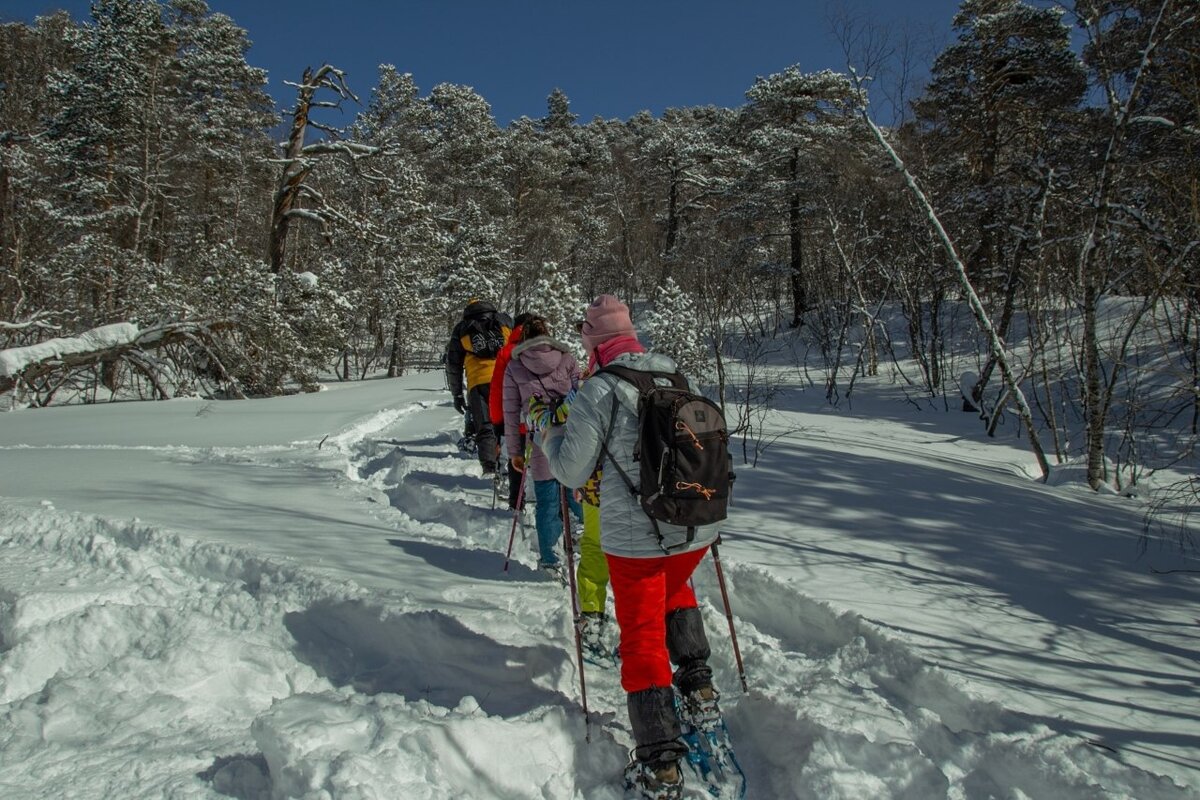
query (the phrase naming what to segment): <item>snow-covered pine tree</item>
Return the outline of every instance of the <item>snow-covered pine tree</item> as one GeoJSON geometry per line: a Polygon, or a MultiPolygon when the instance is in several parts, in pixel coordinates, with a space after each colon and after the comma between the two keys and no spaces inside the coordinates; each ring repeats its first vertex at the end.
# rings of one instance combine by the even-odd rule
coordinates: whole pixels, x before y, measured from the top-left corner
{"type": "Polygon", "coordinates": [[[575,331],[575,324],[582,319],[587,305],[581,290],[567,270],[552,262],[545,262],[533,291],[532,305],[527,310],[546,319],[554,337],[571,347],[582,369],[585,365],[582,343],[575,331]]]}
{"type": "Polygon", "coordinates": [[[439,311],[446,313],[452,323],[471,298],[499,303],[499,292],[507,272],[501,232],[497,224],[488,218],[480,207],[473,201],[467,201],[462,209],[458,227],[452,236],[447,236],[444,247],[448,261],[435,282],[438,295],[436,302],[439,311]]]}
{"type": "Polygon", "coordinates": [[[510,243],[512,257],[510,279],[506,288],[511,290],[511,300],[514,307],[523,305],[541,272],[541,265],[546,262],[562,263],[572,256],[579,241],[578,231],[573,223],[568,191],[563,188],[569,184],[571,172],[571,142],[575,128],[544,130],[535,121],[522,117],[511,124],[504,134],[505,186],[511,205],[505,219],[505,234],[510,243]]]}
{"type": "Polygon", "coordinates": [[[652,307],[639,328],[647,343],[653,350],[671,356],[677,363],[680,371],[696,383],[706,383],[710,381],[712,368],[709,349],[702,336],[702,328],[694,300],[669,276],[656,290],[652,307]]]}
{"type": "Polygon", "coordinates": [[[931,70],[929,85],[914,107],[924,131],[923,146],[930,151],[929,181],[938,206],[963,250],[970,280],[982,288],[1017,285],[1019,276],[1006,277],[1021,260],[1032,234],[1029,221],[1044,192],[1046,169],[1065,170],[1056,160],[1054,143],[1068,131],[1064,121],[1074,113],[1086,87],[1085,72],[1071,48],[1071,33],[1060,8],[1041,8],[1021,0],[963,0],[953,22],[958,40],[941,52],[931,70]]]}
{"type": "Polygon", "coordinates": [[[166,215],[171,224],[162,232],[170,251],[179,262],[189,263],[194,255],[191,246],[198,232],[205,242],[236,240],[243,249],[258,251],[261,246],[261,226],[270,198],[266,190],[275,168],[270,162],[276,151],[269,130],[278,123],[271,96],[266,92],[267,70],[251,66],[245,60],[251,44],[246,31],[224,14],[210,12],[204,0],[169,0],[163,12],[176,46],[170,99],[174,116],[173,124],[181,130],[178,147],[167,165],[170,188],[167,200],[176,206],[166,215]]]}
{"type": "Polygon", "coordinates": [[[750,224],[750,237],[766,237],[787,247],[774,257],[786,266],[791,297],[789,326],[797,328],[804,324],[804,315],[814,307],[813,268],[805,263],[805,237],[810,234],[812,213],[827,190],[831,175],[825,155],[831,149],[844,148],[849,140],[855,91],[848,77],[831,71],[804,73],[796,65],[778,73],[758,78],[746,94],[748,102],[743,110],[745,143],[752,156],[738,213],[750,224]]]}
{"type": "Polygon", "coordinates": [[[338,245],[343,258],[354,267],[348,274],[360,299],[355,327],[359,335],[358,354],[360,371],[384,365],[375,361],[384,358],[389,378],[401,374],[411,360],[439,350],[444,345],[442,326],[433,322],[443,310],[432,300],[442,295],[435,287],[438,265],[447,262],[443,250],[447,238],[441,232],[424,173],[418,163],[429,118],[429,107],[418,99],[418,90],[411,75],[399,73],[392,64],[379,67],[379,80],[366,107],[350,129],[354,140],[382,149],[373,166],[373,180],[346,182],[353,194],[345,199],[360,219],[359,234],[338,245]]]}

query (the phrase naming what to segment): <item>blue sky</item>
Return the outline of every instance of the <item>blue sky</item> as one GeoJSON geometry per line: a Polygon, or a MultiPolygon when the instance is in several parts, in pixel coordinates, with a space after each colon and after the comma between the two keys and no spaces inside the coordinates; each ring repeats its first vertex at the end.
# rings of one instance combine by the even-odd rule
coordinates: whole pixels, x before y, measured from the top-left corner
{"type": "MultiPolygon", "coordinates": [[[[291,92],[280,82],[297,79],[306,65],[327,61],[346,71],[350,87],[365,100],[375,83],[377,64],[390,63],[413,75],[422,94],[442,81],[470,85],[489,101],[501,126],[522,115],[538,117],[545,113],[545,98],[556,86],[566,92],[582,122],[597,115],[625,119],[644,108],[658,114],[665,108],[698,105],[740,106],[755,77],[777,72],[797,63],[804,71],[845,67],[839,44],[829,31],[828,8],[840,6],[821,0],[614,0],[489,0],[209,0],[210,9],[231,15],[249,34],[254,43],[249,61],[270,71],[270,90],[280,104],[287,105],[291,92]]],[[[906,25],[946,42],[958,0],[846,0],[849,8],[897,31],[906,25]]],[[[26,20],[58,8],[86,18],[88,0],[0,0],[0,21],[26,20]]]]}

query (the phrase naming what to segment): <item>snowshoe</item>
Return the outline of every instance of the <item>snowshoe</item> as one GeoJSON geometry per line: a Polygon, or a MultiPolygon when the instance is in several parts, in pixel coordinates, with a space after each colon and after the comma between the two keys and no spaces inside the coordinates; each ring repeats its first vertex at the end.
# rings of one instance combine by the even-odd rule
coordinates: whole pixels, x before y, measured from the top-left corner
{"type": "Polygon", "coordinates": [[[617,666],[619,652],[610,640],[608,620],[603,612],[583,612],[580,623],[580,632],[583,655],[585,662],[606,668],[617,666]]]}
{"type": "Polygon", "coordinates": [[[560,563],[553,563],[539,562],[538,567],[538,571],[557,581],[564,587],[568,585],[568,577],[564,566],[560,563]]]}
{"type": "Polygon", "coordinates": [[[683,778],[678,764],[672,763],[653,767],[632,757],[625,770],[624,777],[627,796],[631,800],[683,800],[683,778]]]}
{"type": "Polygon", "coordinates": [[[497,510],[501,498],[507,496],[508,492],[508,473],[503,464],[494,467],[490,476],[492,485],[492,497],[491,508],[493,511],[497,510]]]}
{"type": "Polygon", "coordinates": [[[682,738],[689,748],[684,763],[699,784],[704,786],[712,797],[733,800],[744,798],[746,791],[746,778],[735,756],[727,728],[718,704],[719,694],[714,687],[704,687],[676,697],[681,724],[682,738]]]}

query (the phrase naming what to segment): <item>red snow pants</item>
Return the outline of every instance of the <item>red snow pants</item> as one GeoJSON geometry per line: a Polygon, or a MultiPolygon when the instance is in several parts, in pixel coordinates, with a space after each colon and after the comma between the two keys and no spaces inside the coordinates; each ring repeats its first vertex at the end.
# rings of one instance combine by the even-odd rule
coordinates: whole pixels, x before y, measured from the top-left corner
{"type": "Polygon", "coordinates": [[[690,581],[693,572],[707,551],[706,547],[680,554],[651,558],[630,558],[606,554],[610,576],[610,583],[620,635],[621,684],[625,692],[631,693],[654,687],[671,687],[673,673],[666,641],[666,620],[668,613],[677,609],[696,607],[697,603],[690,581]]]}

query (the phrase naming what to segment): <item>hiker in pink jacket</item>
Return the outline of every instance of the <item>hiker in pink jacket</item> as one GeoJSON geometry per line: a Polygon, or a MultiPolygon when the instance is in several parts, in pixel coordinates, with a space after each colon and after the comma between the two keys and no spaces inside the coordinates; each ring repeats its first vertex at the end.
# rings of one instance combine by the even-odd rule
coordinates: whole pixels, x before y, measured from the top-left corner
{"type": "MultiPolygon", "coordinates": [[[[520,470],[530,469],[527,480],[532,479],[536,505],[536,525],[539,549],[539,567],[560,577],[563,567],[554,549],[563,531],[561,515],[561,486],[552,476],[544,454],[535,442],[526,464],[519,431],[526,416],[530,397],[538,397],[550,405],[566,396],[579,383],[580,373],[578,363],[567,346],[552,338],[546,321],[538,316],[525,322],[523,341],[514,348],[503,381],[503,394],[505,445],[513,466],[520,470]]],[[[573,512],[578,518],[582,512],[577,501],[568,498],[573,512]]]]}

